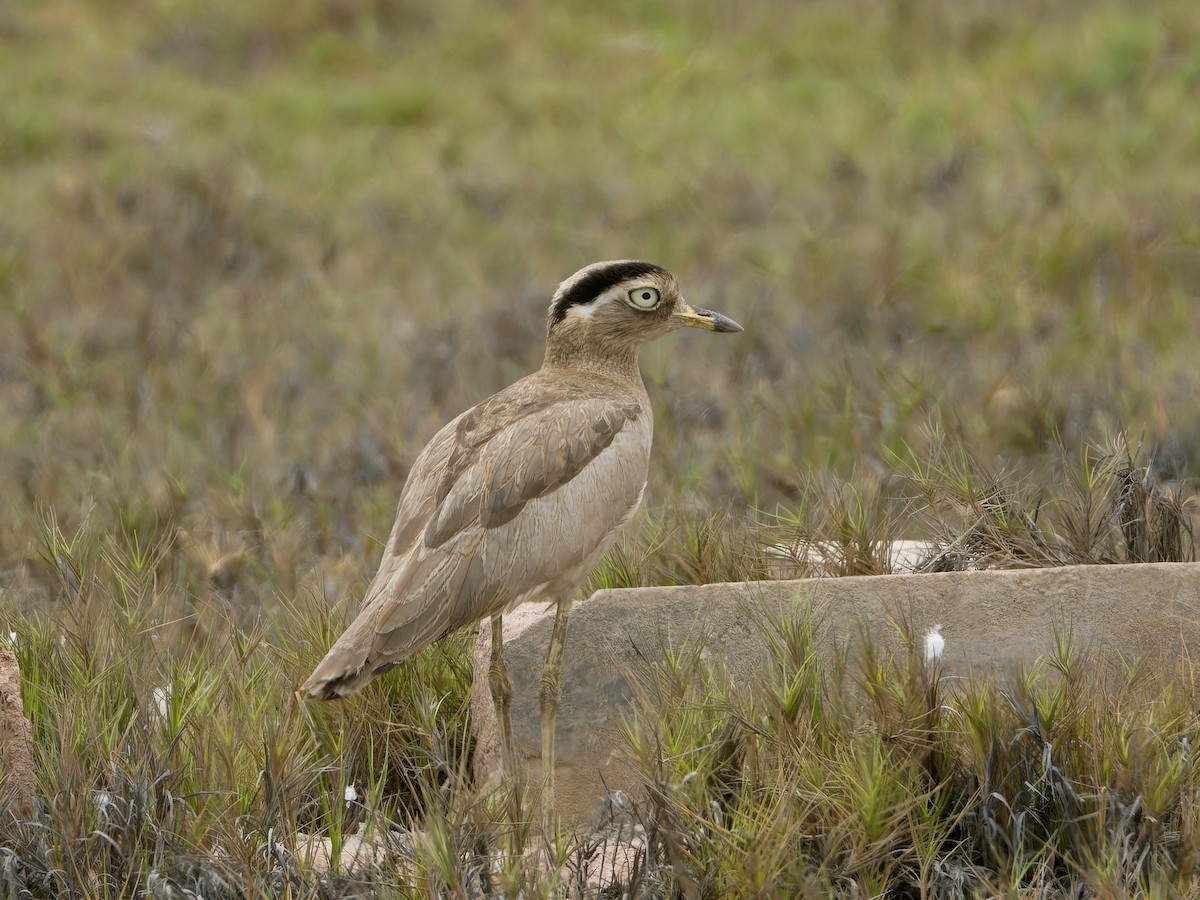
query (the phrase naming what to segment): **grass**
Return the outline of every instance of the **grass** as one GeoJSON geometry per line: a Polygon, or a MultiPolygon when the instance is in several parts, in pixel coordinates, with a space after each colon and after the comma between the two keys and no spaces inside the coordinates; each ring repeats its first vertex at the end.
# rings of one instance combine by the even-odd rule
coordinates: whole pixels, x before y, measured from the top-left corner
{"type": "MultiPolygon", "coordinates": [[[[1190,562],[1198,559],[1195,485],[1162,480],[1144,451],[1131,448],[1126,434],[1117,433],[1103,446],[1085,445],[1075,458],[1060,446],[1043,454],[1037,465],[1023,469],[1011,464],[999,468],[983,463],[969,447],[933,423],[922,454],[893,458],[894,468],[885,474],[854,472],[848,482],[825,475],[808,479],[801,504],[781,508],[774,518],[775,556],[800,575],[862,575],[906,571],[936,572],[974,569],[1159,562],[1190,562]],[[891,544],[903,533],[918,533],[922,560],[897,566],[891,544]]],[[[744,566],[743,579],[756,574],[744,566]]]]}
{"type": "MultiPolygon", "coordinates": [[[[9,896],[397,894],[554,893],[550,877],[515,854],[493,873],[490,850],[536,844],[506,796],[479,799],[469,779],[468,634],[427,651],[343,706],[299,708],[289,693],[353,613],[392,519],[399,487],[422,443],[451,416],[539,363],[546,301],[556,282],[592,259],[643,256],[677,271],[690,301],[726,312],[747,327],[733,339],[679,334],[643,360],[657,419],[647,513],[593,576],[589,587],[762,578],[774,544],[830,546],[836,573],[882,572],[890,539],[925,539],[940,548],[931,568],[1196,559],[1194,481],[1200,469],[1195,340],[1200,324],[1195,136],[1200,128],[1200,28],[1189,2],[956,2],[559,5],[255,0],[231,5],[182,0],[17,0],[0,9],[0,503],[0,636],[14,632],[40,776],[38,808],[1,826],[0,891],[9,896]],[[365,872],[319,874],[297,854],[299,832],[344,839],[392,823],[419,882],[413,887],[393,861],[365,872]]],[[[780,884],[796,895],[1194,894],[1192,678],[1091,683],[1080,664],[1036,669],[1020,682],[961,685],[865,646],[826,666],[809,657],[799,623],[780,623],[775,678],[753,693],[702,679],[650,686],[630,735],[653,791],[632,817],[642,827],[635,893],[691,897],[749,894],[780,884]]],[[[555,852],[577,874],[608,837],[587,835],[555,852]]]]}
{"type": "Polygon", "coordinates": [[[1062,634],[1056,655],[1009,679],[950,680],[922,660],[920,643],[905,635],[908,651],[889,656],[866,636],[832,654],[816,647],[813,620],[802,615],[772,623],[774,653],[770,677],[755,690],[677,674],[680,667],[699,665],[698,656],[674,662],[648,690],[630,741],[651,786],[651,857],[671,861],[673,894],[690,897],[769,893],[793,896],[1102,896],[1193,896],[1194,874],[1195,682],[1189,672],[1150,673],[1132,668],[1118,675],[1079,654],[1062,634]]]}

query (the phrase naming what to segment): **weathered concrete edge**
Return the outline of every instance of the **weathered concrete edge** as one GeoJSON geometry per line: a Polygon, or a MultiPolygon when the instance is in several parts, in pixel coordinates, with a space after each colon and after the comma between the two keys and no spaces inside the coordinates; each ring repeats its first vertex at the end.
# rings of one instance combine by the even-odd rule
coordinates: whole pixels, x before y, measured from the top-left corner
{"type": "MultiPolygon", "coordinates": [[[[575,607],[571,631],[582,631],[593,614],[613,618],[613,607],[628,610],[623,631],[638,630],[686,609],[692,612],[692,630],[679,637],[693,641],[705,627],[705,597],[725,607],[734,604],[750,611],[793,613],[807,605],[821,626],[847,636],[856,628],[867,627],[880,639],[899,638],[895,626],[903,621],[917,638],[937,623],[946,626],[946,663],[976,667],[1030,660],[1029,651],[1052,649],[1056,629],[1068,629],[1079,650],[1112,648],[1155,655],[1180,650],[1183,631],[1200,638],[1200,563],[1157,563],[1018,569],[722,583],[599,590],[575,607]],[[1112,596],[1123,592],[1128,602],[1114,606],[1112,596]],[[992,650],[998,636],[1007,636],[1005,644],[992,650]]],[[[549,628],[540,617],[531,626],[549,628]]]]}

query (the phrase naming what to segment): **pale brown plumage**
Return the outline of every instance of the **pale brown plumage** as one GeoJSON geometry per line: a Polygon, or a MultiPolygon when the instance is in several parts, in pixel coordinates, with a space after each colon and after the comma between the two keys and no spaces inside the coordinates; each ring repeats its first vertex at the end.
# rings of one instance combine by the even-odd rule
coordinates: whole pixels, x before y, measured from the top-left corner
{"type": "Polygon", "coordinates": [[[561,284],[550,305],[546,357],[542,368],[471,408],[443,427],[414,462],[401,497],[396,521],[360,613],[300,689],[308,698],[329,699],[353,692],[380,673],[447,634],[527,600],[572,595],[638,507],[645,487],[652,428],[652,410],[636,364],[639,351],[649,340],[688,324],[718,331],[741,331],[740,327],[717,314],[688,307],[670,273],[646,263],[616,261],[590,265],[561,284]],[[636,288],[653,288],[660,297],[654,309],[640,309],[627,295],[636,288]]]}
{"type": "Polygon", "coordinates": [[[392,665],[455,630],[541,595],[553,599],[575,589],[604,551],[617,526],[635,510],[645,483],[652,421],[645,394],[622,382],[542,369],[465,412],[442,429],[419,456],[410,473],[380,568],[366,595],[362,611],[301,689],[310,697],[325,699],[350,693],[392,665]],[[586,483],[572,481],[591,466],[586,483]]]}
{"type": "MultiPolygon", "coordinates": [[[[500,731],[504,770],[516,776],[509,710],[511,688],[503,663],[501,615],[513,605],[536,598],[558,603],[542,680],[543,813],[552,816],[555,748],[555,717],[562,649],[574,592],[639,507],[645,489],[652,432],[651,406],[638,369],[638,353],[647,342],[687,324],[713,331],[742,331],[739,325],[713,312],[694,309],[683,300],[674,277],[660,267],[638,261],[613,261],[587,266],[560,285],[549,308],[545,361],[540,369],[458,416],[439,431],[416,459],[401,495],[396,521],[360,613],[299,690],[308,699],[330,699],[348,694],[420,649],[464,626],[491,616],[493,645],[489,680],[500,731]]],[[[543,820],[543,830],[553,829],[553,818],[543,820]]]]}

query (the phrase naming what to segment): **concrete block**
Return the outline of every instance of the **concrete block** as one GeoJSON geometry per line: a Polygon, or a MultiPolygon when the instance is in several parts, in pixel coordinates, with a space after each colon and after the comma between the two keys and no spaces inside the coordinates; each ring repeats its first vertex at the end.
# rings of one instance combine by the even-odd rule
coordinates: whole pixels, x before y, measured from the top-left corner
{"type": "MultiPolygon", "coordinates": [[[[592,828],[611,791],[630,791],[637,785],[619,728],[632,703],[631,674],[662,659],[662,644],[700,643],[708,660],[737,682],[750,683],[766,668],[766,645],[754,611],[797,611],[809,603],[818,621],[820,644],[833,648],[865,628],[884,646],[900,644],[893,622],[905,618],[917,639],[938,624],[945,642],[942,663],[948,675],[1030,664],[1038,655],[1053,652],[1055,628],[1070,628],[1076,647],[1091,649],[1117,667],[1122,657],[1144,659],[1171,674],[1183,653],[1200,654],[1200,564],[1166,563],[815,579],[601,591],[575,606],[567,638],[558,726],[557,800],[565,824],[592,828]]],[[[538,690],[554,609],[538,604],[519,608],[505,618],[505,655],[514,686],[513,715],[514,738],[534,785],[540,780],[538,690]]],[[[497,776],[499,751],[487,677],[491,633],[485,622],[476,649],[473,719],[477,740],[476,771],[483,779],[497,776]]]]}

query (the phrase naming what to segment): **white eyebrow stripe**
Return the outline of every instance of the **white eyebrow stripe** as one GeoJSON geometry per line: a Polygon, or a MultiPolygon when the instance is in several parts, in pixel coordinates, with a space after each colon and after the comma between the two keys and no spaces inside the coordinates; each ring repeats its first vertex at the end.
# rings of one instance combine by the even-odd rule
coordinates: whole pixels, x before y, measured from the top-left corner
{"type": "Polygon", "coordinates": [[[565,318],[575,318],[586,319],[594,317],[601,306],[610,301],[624,301],[629,291],[635,288],[630,285],[636,286],[636,282],[625,282],[608,290],[591,301],[586,303],[577,303],[567,309],[565,318]]]}
{"type": "Polygon", "coordinates": [[[586,319],[594,317],[601,301],[598,299],[585,304],[576,304],[568,308],[564,318],[571,318],[586,319]]]}

